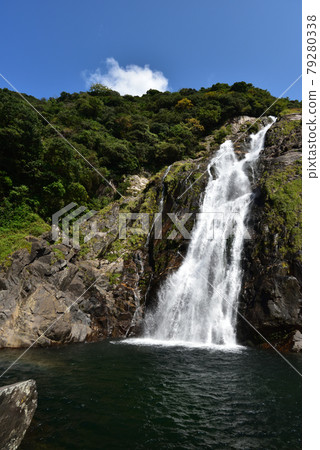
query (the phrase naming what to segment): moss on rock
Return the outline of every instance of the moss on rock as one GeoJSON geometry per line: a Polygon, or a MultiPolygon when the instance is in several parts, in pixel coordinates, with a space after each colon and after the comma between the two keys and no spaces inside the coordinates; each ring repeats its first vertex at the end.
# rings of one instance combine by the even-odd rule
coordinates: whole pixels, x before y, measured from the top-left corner
{"type": "Polygon", "coordinates": [[[270,175],[268,172],[264,174],[261,181],[266,200],[265,209],[265,222],[271,235],[278,235],[280,255],[285,258],[290,253],[294,253],[301,261],[302,233],[302,184],[301,173],[302,171],[301,160],[297,160],[294,164],[284,168],[280,168],[270,175]]]}

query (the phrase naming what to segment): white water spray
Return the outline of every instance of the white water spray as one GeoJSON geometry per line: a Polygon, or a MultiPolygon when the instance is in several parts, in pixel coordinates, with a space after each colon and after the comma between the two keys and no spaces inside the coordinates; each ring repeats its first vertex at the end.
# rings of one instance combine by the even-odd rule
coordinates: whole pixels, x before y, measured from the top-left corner
{"type": "Polygon", "coordinates": [[[245,158],[238,160],[231,141],[226,141],[208,165],[209,180],[205,192],[200,212],[202,213],[194,228],[186,256],[178,271],[169,276],[159,291],[156,310],[148,313],[146,317],[144,339],[150,343],[150,340],[169,344],[206,345],[214,345],[231,347],[236,345],[236,316],[238,297],[240,292],[242,276],[241,269],[241,255],[246,234],[245,222],[248,214],[252,191],[247,173],[252,167],[263,147],[265,134],[275,120],[273,117],[271,122],[256,134],[250,136],[250,144],[245,158]],[[214,170],[215,178],[210,172],[214,170]]]}

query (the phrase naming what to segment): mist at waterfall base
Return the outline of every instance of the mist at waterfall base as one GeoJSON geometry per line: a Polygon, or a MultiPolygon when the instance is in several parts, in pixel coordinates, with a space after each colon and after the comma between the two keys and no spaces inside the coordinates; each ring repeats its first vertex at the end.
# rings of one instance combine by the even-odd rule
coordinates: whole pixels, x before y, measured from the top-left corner
{"type": "Polygon", "coordinates": [[[258,158],[263,146],[266,133],[275,121],[275,117],[269,117],[269,123],[256,134],[252,134],[245,157],[240,159],[236,156],[233,143],[229,140],[222,144],[210,162],[207,169],[209,178],[200,209],[199,217],[192,233],[187,253],[179,269],[168,277],[158,292],[156,309],[147,312],[144,327],[144,335],[142,339],[130,339],[131,344],[149,344],[222,347],[228,349],[237,348],[236,337],[237,304],[241,286],[242,273],[241,266],[241,255],[245,238],[250,238],[245,226],[252,198],[252,193],[249,175],[254,176],[254,165],[258,158]]]}

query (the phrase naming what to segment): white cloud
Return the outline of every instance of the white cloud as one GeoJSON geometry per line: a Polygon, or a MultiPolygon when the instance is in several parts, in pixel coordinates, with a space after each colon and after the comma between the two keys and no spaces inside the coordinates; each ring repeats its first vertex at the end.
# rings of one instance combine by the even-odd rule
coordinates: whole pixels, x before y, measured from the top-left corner
{"type": "Polygon", "coordinates": [[[107,73],[101,73],[100,69],[86,76],[86,81],[89,86],[95,83],[99,83],[109,88],[118,92],[122,95],[128,94],[141,96],[150,89],[155,89],[161,91],[166,91],[168,88],[168,79],[159,71],[152,71],[147,64],[143,67],[135,65],[128,65],[124,68],[120,66],[118,62],[113,58],[106,59],[107,73]]]}

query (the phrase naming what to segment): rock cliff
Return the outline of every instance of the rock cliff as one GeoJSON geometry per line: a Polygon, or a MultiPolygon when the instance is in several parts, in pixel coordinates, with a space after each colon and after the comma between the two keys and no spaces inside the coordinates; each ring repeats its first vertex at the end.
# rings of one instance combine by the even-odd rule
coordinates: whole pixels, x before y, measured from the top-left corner
{"type": "MultiPolygon", "coordinates": [[[[301,346],[301,225],[302,201],[301,170],[302,164],[301,115],[293,114],[285,116],[274,124],[266,136],[265,147],[260,156],[253,182],[254,198],[249,221],[252,239],[245,242],[243,262],[243,281],[240,299],[239,311],[273,344],[284,350],[299,350],[301,346]]],[[[266,346],[255,331],[239,318],[238,326],[239,338],[245,342],[249,341],[266,346]]]]}
{"type": "MultiPolygon", "coordinates": [[[[206,139],[196,159],[176,162],[149,179],[147,186],[145,177],[135,178],[126,198],[113,202],[86,223],[82,230],[83,235],[89,234],[93,220],[97,224],[95,236],[77,251],[60,241],[53,243],[49,232],[40,238],[30,237],[31,252],[25,249],[15,252],[3,265],[0,272],[0,347],[14,347],[27,346],[34,342],[38,345],[54,345],[62,343],[99,340],[108,337],[123,337],[140,333],[145,308],[152,308],[156,300],[156,291],[169,272],[179,267],[188,243],[167,213],[196,213],[207,181],[207,164],[221,144],[221,132],[206,139]],[[119,214],[150,213],[151,234],[142,233],[138,218],[129,219],[126,239],[119,239],[119,214]],[[154,213],[162,213],[161,227],[154,223],[154,213]],[[161,230],[162,239],[154,239],[155,227],[161,230]],[[131,227],[140,228],[136,233],[131,227]]],[[[252,179],[254,198],[249,222],[253,238],[245,244],[243,263],[244,277],[240,300],[240,311],[261,333],[265,333],[272,342],[284,349],[299,348],[301,324],[301,227],[300,223],[301,203],[301,116],[294,115],[281,118],[268,132],[264,151],[252,179]]],[[[258,128],[254,118],[242,117],[226,125],[224,137],[233,139],[239,158],[243,156],[245,143],[250,133],[258,128]]],[[[239,340],[261,345],[254,331],[239,320],[238,325],[239,340]]],[[[191,231],[195,218],[194,214],[184,225],[191,231]]],[[[258,122],[264,124],[266,117],[258,122]]]]}

